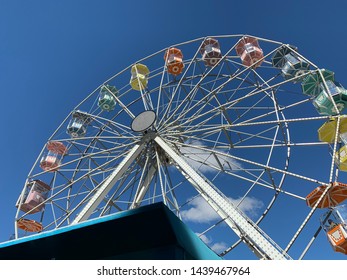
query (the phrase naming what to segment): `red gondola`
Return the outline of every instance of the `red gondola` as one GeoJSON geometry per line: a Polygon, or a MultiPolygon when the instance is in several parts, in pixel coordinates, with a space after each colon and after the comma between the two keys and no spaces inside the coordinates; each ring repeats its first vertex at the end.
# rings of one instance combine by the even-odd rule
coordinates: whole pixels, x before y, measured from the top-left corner
{"type": "Polygon", "coordinates": [[[221,58],[222,57],[219,43],[216,39],[212,38],[206,38],[202,44],[202,45],[200,49],[200,53],[202,54],[202,58],[205,64],[206,65],[211,67],[218,63],[221,58]]]}
{"type": "Polygon", "coordinates": [[[263,60],[263,52],[261,48],[259,46],[257,38],[244,36],[240,40],[236,46],[236,50],[238,57],[239,55],[243,64],[243,65],[248,66],[246,67],[252,66],[252,68],[256,68],[262,64],[263,60]]]}
{"type": "Polygon", "coordinates": [[[41,211],[44,207],[45,206],[43,202],[46,200],[48,193],[49,192],[51,188],[45,183],[39,180],[34,180],[30,182],[29,182],[26,187],[26,191],[23,199],[19,198],[19,200],[17,204],[17,208],[19,205],[19,201],[23,201],[21,205],[20,204],[20,209],[24,212],[32,214],[41,211]]]}
{"type": "Polygon", "coordinates": [[[58,170],[61,162],[61,158],[67,153],[67,149],[63,143],[56,141],[49,141],[46,146],[48,151],[42,158],[40,162],[40,167],[45,171],[49,171],[53,172],[58,170]]]}

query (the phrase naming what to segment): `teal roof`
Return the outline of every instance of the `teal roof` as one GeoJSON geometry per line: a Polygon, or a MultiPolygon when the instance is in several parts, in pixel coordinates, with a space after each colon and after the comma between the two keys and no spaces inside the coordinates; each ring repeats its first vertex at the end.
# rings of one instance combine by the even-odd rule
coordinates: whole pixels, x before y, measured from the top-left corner
{"type": "Polygon", "coordinates": [[[136,209],[126,211],[99,218],[86,221],[78,224],[57,229],[18,239],[0,243],[0,259],[222,259],[209,248],[180,220],[161,202],[136,209]]]}

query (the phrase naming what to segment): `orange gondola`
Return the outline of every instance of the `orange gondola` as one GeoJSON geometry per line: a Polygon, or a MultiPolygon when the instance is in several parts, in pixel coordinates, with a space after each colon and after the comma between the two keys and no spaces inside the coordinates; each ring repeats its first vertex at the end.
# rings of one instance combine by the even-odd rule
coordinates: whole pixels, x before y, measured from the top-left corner
{"type": "Polygon", "coordinates": [[[335,207],[324,213],[320,218],[320,223],[322,228],[325,232],[328,240],[330,244],[335,252],[339,252],[345,254],[347,254],[347,213],[346,208],[347,204],[342,204],[335,207]]]}
{"type": "Polygon", "coordinates": [[[183,56],[182,51],[176,48],[170,48],[165,52],[164,59],[167,65],[167,70],[170,74],[177,75],[181,74],[183,70],[184,66],[183,61],[183,56]]]}
{"type": "MultiPolygon", "coordinates": [[[[327,191],[325,195],[319,203],[317,207],[319,208],[323,208],[334,207],[341,203],[345,200],[347,199],[347,184],[340,183],[338,182],[334,182],[330,189],[327,191]]],[[[311,192],[306,198],[307,205],[310,207],[314,207],[314,206],[320,198],[326,189],[328,187],[323,185],[318,187],[311,192]]]]}
{"type": "Polygon", "coordinates": [[[347,254],[347,233],[344,227],[340,224],[338,224],[327,232],[327,235],[328,239],[332,246],[335,252],[339,252],[345,254],[347,254]]]}
{"type": "Polygon", "coordinates": [[[34,220],[31,220],[22,218],[18,220],[17,223],[18,228],[19,228],[25,231],[30,232],[40,232],[44,229],[43,228],[42,224],[34,220]]]}

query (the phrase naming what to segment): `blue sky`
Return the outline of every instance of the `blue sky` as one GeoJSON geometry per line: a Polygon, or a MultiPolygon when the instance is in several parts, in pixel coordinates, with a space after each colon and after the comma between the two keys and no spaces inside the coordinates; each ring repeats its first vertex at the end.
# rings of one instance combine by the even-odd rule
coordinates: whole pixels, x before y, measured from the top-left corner
{"type": "MultiPolygon", "coordinates": [[[[0,164],[1,185],[0,210],[0,241],[6,241],[14,230],[15,204],[32,165],[49,137],[68,114],[83,98],[111,76],[140,59],[170,45],[209,35],[248,34],[299,46],[300,53],[320,67],[334,71],[336,79],[343,85],[347,86],[347,54],[344,50],[347,40],[345,34],[347,23],[345,13],[347,6],[346,2],[341,0],[327,6],[326,1],[288,1],[284,3],[277,1],[248,1],[247,5],[239,1],[161,1],[157,0],[139,1],[90,1],[74,0],[48,1],[0,0],[0,86],[2,93],[2,99],[0,112],[2,121],[2,135],[0,142],[2,153],[0,164]]],[[[346,259],[344,255],[333,252],[325,237],[321,234],[310,258],[325,259],[346,259]]],[[[273,209],[277,212],[271,223],[280,226],[300,215],[299,210],[288,208],[273,209]]],[[[311,166],[304,174],[321,172],[320,168],[311,166]]],[[[241,248],[237,254],[244,258],[253,258],[241,248]]]]}

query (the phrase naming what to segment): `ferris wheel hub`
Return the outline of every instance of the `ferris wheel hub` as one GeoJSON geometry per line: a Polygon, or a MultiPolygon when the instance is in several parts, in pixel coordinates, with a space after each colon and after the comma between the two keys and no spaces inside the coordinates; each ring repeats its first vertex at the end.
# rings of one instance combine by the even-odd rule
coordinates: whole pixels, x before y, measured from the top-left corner
{"type": "Polygon", "coordinates": [[[131,129],[135,132],[142,132],[148,130],[154,123],[156,119],[156,114],[154,111],[150,110],[146,111],[144,111],[137,115],[133,120],[131,124],[131,129]]]}

